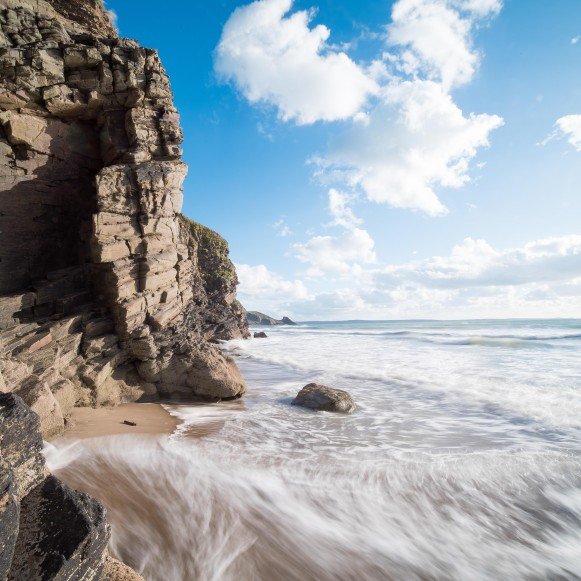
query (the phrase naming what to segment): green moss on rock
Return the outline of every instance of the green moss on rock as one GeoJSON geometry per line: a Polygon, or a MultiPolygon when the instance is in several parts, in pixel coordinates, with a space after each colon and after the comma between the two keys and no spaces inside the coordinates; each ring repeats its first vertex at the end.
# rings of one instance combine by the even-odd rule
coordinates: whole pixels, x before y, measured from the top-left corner
{"type": "Polygon", "coordinates": [[[182,215],[183,220],[200,245],[202,250],[220,256],[227,257],[229,253],[229,248],[226,240],[216,232],[205,226],[182,215]]]}

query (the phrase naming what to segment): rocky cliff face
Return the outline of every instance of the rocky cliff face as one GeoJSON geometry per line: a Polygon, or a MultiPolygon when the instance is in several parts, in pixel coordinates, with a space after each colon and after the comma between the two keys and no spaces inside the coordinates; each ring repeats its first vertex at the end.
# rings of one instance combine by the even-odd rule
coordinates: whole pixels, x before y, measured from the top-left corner
{"type": "Polygon", "coordinates": [[[67,415],[74,406],[93,406],[179,395],[219,399],[240,397],[246,388],[234,363],[210,342],[249,334],[243,308],[235,299],[236,275],[224,241],[217,234],[180,216],[186,167],[180,160],[182,135],[167,76],[156,52],[116,35],[99,0],[0,0],[0,391],[18,393],[39,416],[45,438],[63,430],[67,415]]]}
{"type": "Polygon", "coordinates": [[[186,166],[181,162],[181,129],[166,74],[155,52],[116,35],[100,0],[0,0],[0,579],[141,579],[105,554],[110,531],[103,507],[88,496],[75,492],[47,473],[42,453],[42,439],[60,433],[73,406],[95,406],[181,395],[218,400],[242,396],[246,386],[235,364],[212,344],[215,340],[248,336],[245,312],[235,298],[237,279],[224,239],[180,215],[186,166]]]}
{"type": "Polygon", "coordinates": [[[236,298],[236,290],[238,279],[235,268],[229,257],[228,243],[219,234],[200,224],[182,216],[180,221],[182,239],[191,250],[195,276],[195,301],[202,316],[200,320],[202,334],[209,340],[224,340],[250,337],[246,310],[236,298]]]}

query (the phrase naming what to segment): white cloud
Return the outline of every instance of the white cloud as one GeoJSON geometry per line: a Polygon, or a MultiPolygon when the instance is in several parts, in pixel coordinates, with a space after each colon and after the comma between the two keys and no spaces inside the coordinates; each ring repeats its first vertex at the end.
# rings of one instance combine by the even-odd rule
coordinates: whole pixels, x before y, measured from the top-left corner
{"type": "Polygon", "coordinates": [[[399,56],[400,66],[405,73],[413,75],[426,75],[430,78],[441,82],[446,89],[469,82],[473,76],[479,61],[479,54],[472,48],[471,29],[478,19],[500,11],[501,2],[497,0],[400,0],[394,4],[392,12],[392,22],[388,28],[388,39],[391,45],[406,47],[399,56]]]}
{"type": "Polygon", "coordinates": [[[459,188],[469,181],[470,161],[477,155],[478,149],[489,145],[489,135],[492,130],[501,126],[503,122],[499,116],[484,114],[466,116],[439,84],[432,81],[396,81],[383,89],[381,102],[371,114],[367,123],[357,123],[331,146],[330,151],[319,162],[324,174],[332,180],[338,176],[341,181],[352,186],[360,186],[370,201],[387,203],[395,207],[419,210],[431,215],[441,215],[447,211],[434,190],[438,187],[459,188]]]}
{"type": "Polygon", "coordinates": [[[496,14],[501,8],[501,2],[490,0],[400,0],[393,5],[392,23],[388,28],[386,53],[369,68],[383,85],[376,96],[375,105],[360,122],[354,122],[350,128],[332,141],[328,152],[316,159],[321,181],[363,191],[370,201],[389,204],[394,207],[421,211],[433,216],[446,214],[447,210],[439,197],[439,188],[460,188],[470,181],[471,162],[475,159],[480,149],[489,146],[490,133],[504,124],[498,115],[464,113],[451,97],[450,89],[471,80],[479,61],[479,54],[473,50],[471,32],[480,18],[496,14]],[[388,52],[400,47],[399,53],[388,52]]]}
{"type": "Polygon", "coordinates": [[[271,271],[264,265],[259,265],[253,266],[245,264],[237,264],[236,268],[240,284],[238,288],[238,293],[244,303],[248,299],[271,299],[275,298],[277,301],[284,302],[291,300],[306,299],[309,295],[303,282],[299,280],[289,281],[284,279],[278,274],[271,271]]]}
{"type": "Polygon", "coordinates": [[[332,222],[329,224],[332,226],[340,226],[349,229],[354,228],[361,224],[362,220],[356,217],[351,209],[347,204],[354,199],[352,195],[341,192],[331,188],[328,193],[328,202],[329,212],[333,218],[332,222]]]}
{"type": "Polygon", "coordinates": [[[351,286],[310,296],[307,300],[293,302],[291,310],[298,318],[407,318],[430,317],[445,318],[577,316],[581,307],[581,234],[536,240],[515,249],[497,250],[485,241],[468,238],[453,248],[449,254],[397,265],[389,265],[360,272],[351,282],[351,286]]]}
{"type": "Polygon", "coordinates": [[[576,150],[581,152],[581,114],[577,114],[575,115],[570,115],[559,118],[556,123],[557,129],[562,134],[567,137],[568,141],[576,150]]]}
{"type": "Polygon", "coordinates": [[[384,51],[365,70],[327,43],[330,32],[324,25],[309,28],[312,12],[290,12],[293,0],[261,0],[235,10],[224,28],[216,56],[216,69],[223,78],[233,80],[243,95],[252,103],[265,102],[277,106],[281,119],[309,123],[319,120],[331,121],[351,118],[350,127],[341,135],[332,140],[329,152],[318,156],[318,174],[323,182],[338,186],[350,196],[362,191],[370,201],[390,204],[395,207],[422,211],[432,216],[445,214],[447,210],[439,198],[439,188],[460,188],[470,181],[470,165],[480,149],[488,146],[490,133],[503,124],[502,119],[496,115],[464,113],[451,97],[450,89],[471,81],[481,58],[473,46],[472,33],[481,19],[496,15],[502,7],[501,0],[398,0],[392,7],[392,22],[387,28],[384,51]]]}
{"type": "Polygon", "coordinates": [[[366,230],[359,228],[353,227],[337,236],[315,236],[303,244],[296,244],[292,245],[296,257],[301,261],[310,265],[308,274],[312,276],[319,276],[325,273],[330,272],[341,274],[352,274],[361,270],[361,264],[370,264],[376,261],[376,255],[374,251],[375,242],[366,230]]]}
{"type": "Polygon", "coordinates": [[[501,11],[503,2],[500,0],[453,0],[452,4],[461,9],[469,11],[480,17],[485,17],[491,15],[496,15],[501,11]]]}
{"type": "Polygon", "coordinates": [[[567,140],[577,151],[581,151],[581,114],[574,114],[559,118],[555,123],[554,130],[542,141],[536,144],[540,146],[544,146],[556,139],[567,138],[567,140]]]}
{"type": "Polygon", "coordinates": [[[272,228],[276,231],[278,236],[283,237],[287,237],[292,235],[292,231],[290,227],[286,224],[285,220],[281,218],[272,224],[272,228]]]}
{"type": "Polygon", "coordinates": [[[325,226],[342,228],[343,232],[338,235],[313,236],[305,243],[291,245],[295,257],[302,262],[311,265],[307,272],[308,276],[320,276],[326,273],[334,273],[344,275],[352,275],[361,271],[362,265],[375,263],[376,255],[374,250],[375,242],[366,230],[359,228],[363,221],[356,217],[349,205],[356,197],[331,188],[328,193],[328,210],[333,220],[325,226]]]}
{"type": "Polygon", "coordinates": [[[394,4],[392,12],[392,23],[388,28],[388,37],[390,44],[408,47],[400,55],[400,66],[408,74],[414,75],[426,72],[430,78],[441,80],[446,87],[450,87],[468,82],[473,76],[478,60],[477,54],[471,51],[469,40],[471,21],[463,17],[444,0],[400,0],[394,4]]]}
{"type": "Polygon", "coordinates": [[[417,284],[429,288],[463,289],[476,287],[503,286],[515,286],[536,283],[552,283],[572,280],[581,275],[581,234],[543,239],[529,243],[520,248],[503,251],[497,251],[485,241],[468,238],[453,248],[449,256],[439,256],[403,265],[390,266],[376,273],[376,282],[383,286],[395,286],[417,284]]]}
{"type": "Polygon", "coordinates": [[[293,0],[259,0],[235,10],[224,27],[216,53],[215,69],[221,78],[234,82],[241,93],[252,103],[266,103],[278,108],[279,116],[286,121],[293,120],[300,124],[310,124],[320,120],[330,121],[347,119],[356,115],[376,88],[375,82],[368,77],[362,69],[343,52],[339,52],[326,44],[331,32],[323,25],[309,27],[313,12],[303,11],[291,12],[293,0]]]}
{"type": "Polygon", "coordinates": [[[575,45],[579,43],[580,40],[581,42],[581,36],[576,36],[571,39],[571,44],[575,45]]]}

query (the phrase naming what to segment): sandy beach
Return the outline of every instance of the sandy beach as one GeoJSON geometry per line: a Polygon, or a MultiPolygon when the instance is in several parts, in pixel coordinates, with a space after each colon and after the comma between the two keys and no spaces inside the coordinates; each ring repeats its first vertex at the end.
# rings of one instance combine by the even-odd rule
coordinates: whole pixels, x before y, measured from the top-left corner
{"type": "Polygon", "coordinates": [[[85,439],[103,436],[120,435],[171,435],[182,421],[172,415],[159,403],[127,403],[114,408],[74,408],[65,433],[57,438],[76,439],[85,439]],[[127,425],[126,421],[137,425],[127,425]]]}

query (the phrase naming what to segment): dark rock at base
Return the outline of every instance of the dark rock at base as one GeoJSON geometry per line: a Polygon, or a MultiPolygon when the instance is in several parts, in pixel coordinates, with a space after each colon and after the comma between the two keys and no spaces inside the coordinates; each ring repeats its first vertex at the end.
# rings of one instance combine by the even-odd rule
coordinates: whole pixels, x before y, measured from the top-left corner
{"type": "Polygon", "coordinates": [[[267,334],[264,332],[255,332],[254,334],[254,338],[267,338],[267,334]]]}
{"type": "Polygon", "coordinates": [[[105,516],[105,509],[99,502],[70,488],[53,476],[48,475],[42,451],[43,446],[39,416],[30,409],[19,396],[9,393],[0,395],[0,580],[17,581],[39,580],[72,581],[91,581],[100,579],[110,532],[105,516]]]}
{"type": "Polygon", "coordinates": [[[14,475],[5,462],[0,459],[0,579],[6,579],[12,560],[19,528],[19,516],[20,512],[14,475]]]}
{"type": "Polygon", "coordinates": [[[17,581],[39,579],[86,580],[99,578],[103,567],[103,560],[110,534],[110,530],[105,517],[105,509],[100,503],[85,494],[72,490],[53,476],[49,476],[26,496],[21,503],[20,528],[8,581],[17,581]]]}
{"type": "Polygon", "coordinates": [[[331,388],[314,383],[310,383],[304,387],[293,400],[292,404],[311,409],[322,411],[328,411],[348,414],[355,410],[355,404],[350,394],[345,391],[331,388]]]}
{"type": "Polygon", "coordinates": [[[24,497],[31,489],[44,480],[47,474],[43,452],[43,440],[40,431],[40,417],[30,409],[20,397],[10,393],[2,393],[0,397],[0,453],[4,461],[8,464],[14,475],[16,484],[16,492],[19,499],[24,497]]]}

